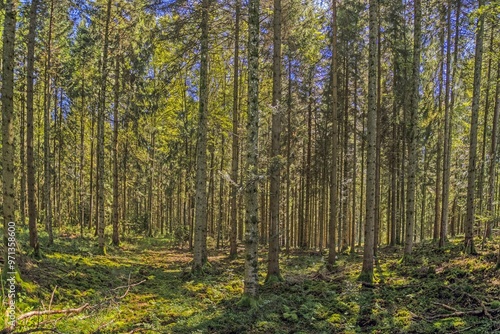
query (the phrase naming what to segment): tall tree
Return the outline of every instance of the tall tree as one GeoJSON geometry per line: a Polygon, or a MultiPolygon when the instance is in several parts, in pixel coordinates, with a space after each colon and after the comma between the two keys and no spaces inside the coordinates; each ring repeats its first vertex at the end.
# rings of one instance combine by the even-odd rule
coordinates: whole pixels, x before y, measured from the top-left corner
{"type": "Polygon", "coordinates": [[[207,260],[206,240],[207,234],[207,180],[207,155],[206,151],[208,115],[208,97],[209,89],[208,85],[209,81],[208,78],[209,14],[210,0],[202,0],[202,6],[200,56],[201,56],[200,65],[200,73],[198,127],[198,131],[196,155],[196,189],[195,212],[194,260],[192,268],[193,272],[200,271],[207,260]]]}
{"type": "Polygon", "coordinates": [[[106,8],[103,51],[102,56],[100,85],[99,96],[99,102],[97,126],[97,180],[97,222],[98,242],[99,250],[102,254],[106,254],[105,241],[105,203],[104,184],[105,179],[104,156],[104,151],[105,140],[104,131],[106,107],[106,95],[108,72],[108,68],[107,64],[108,60],[109,34],[109,29],[111,17],[111,8],[112,0],[108,0],[106,8]]]}
{"type": "Polygon", "coordinates": [[[45,226],[49,236],[48,241],[49,246],[53,243],[52,218],[51,186],[51,161],[50,138],[50,113],[51,97],[50,86],[51,77],[50,72],[51,68],[52,44],[52,36],[54,13],[54,0],[50,1],[49,25],[48,30],[47,53],[47,58],[45,66],[44,82],[44,144],[43,142],[44,148],[44,194],[45,226]]]}
{"type": "Polygon", "coordinates": [[[30,245],[33,249],[35,257],[39,257],[39,246],[37,226],[37,212],[35,194],[36,190],[35,185],[35,170],[33,154],[34,124],[34,82],[35,42],[37,22],[37,13],[39,0],[32,0],[29,15],[29,26],[27,44],[27,63],[26,67],[27,73],[27,90],[26,94],[27,122],[27,131],[26,135],[27,141],[27,176],[28,198],[28,217],[29,223],[30,245]]]}
{"type": "MultiPolygon", "coordinates": [[[[112,238],[113,245],[118,246],[120,242],[119,237],[119,194],[118,155],[118,128],[119,124],[118,115],[118,111],[120,88],[120,84],[119,80],[120,76],[120,59],[118,55],[115,56],[115,75],[114,82],[113,121],[113,140],[112,144],[113,162],[113,187],[112,220],[113,233],[112,238]]],[[[116,47],[119,48],[119,41],[116,47]]]]}
{"type": "Polygon", "coordinates": [[[232,118],[232,149],[231,172],[232,185],[231,186],[231,221],[230,244],[230,257],[235,257],[237,254],[237,239],[238,219],[237,215],[238,183],[239,155],[239,56],[240,16],[240,9],[241,5],[240,0],[236,0],[235,7],[235,31],[234,52],[233,85],[232,118]]]}
{"type": "Polygon", "coordinates": [[[337,181],[337,166],[338,144],[338,118],[337,113],[338,101],[337,58],[337,0],[332,0],[332,19],[331,23],[332,27],[332,41],[331,39],[332,56],[330,72],[331,78],[331,82],[330,113],[332,125],[331,137],[332,151],[330,171],[330,208],[328,245],[329,249],[328,262],[328,266],[332,269],[336,259],[336,228],[338,204],[337,181]]]}
{"type": "Polygon", "coordinates": [[[420,68],[421,46],[421,21],[422,15],[421,4],[421,0],[414,0],[414,37],[413,54],[411,95],[410,96],[410,108],[409,123],[407,128],[408,142],[408,162],[407,185],[406,210],[405,246],[404,251],[405,257],[411,256],[414,238],[415,212],[415,198],[416,178],[417,150],[417,138],[418,126],[417,121],[419,105],[420,68]]]}
{"type": "Polygon", "coordinates": [[[491,238],[492,234],[492,219],[494,211],[493,212],[494,206],[493,205],[494,201],[496,176],[495,171],[495,164],[497,160],[498,134],[498,128],[500,109],[500,60],[497,65],[496,87],[495,94],[495,104],[494,109],[492,130],[491,139],[491,145],[489,155],[489,172],[487,202],[487,211],[489,218],[484,236],[484,238],[491,238]]]}
{"type": "MultiPolygon", "coordinates": [[[[455,96],[455,92],[451,88],[453,85],[453,81],[456,75],[458,58],[459,35],[460,29],[459,22],[461,6],[461,0],[457,1],[455,20],[455,26],[453,64],[453,68],[450,79],[451,65],[451,53],[450,49],[451,45],[451,22],[452,0],[449,0],[448,7],[448,22],[447,45],[446,77],[445,100],[445,122],[443,168],[442,215],[441,219],[440,238],[439,244],[442,248],[446,241],[448,228],[449,208],[451,159],[452,123],[452,112],[454,108],[455,96]]],[[[454,200],[454,205],[457,203],[454,200]]]]}
{"type": "Polygon", "coordinates": [[[244,299],[241,301],[249,301],[251,306],[253,304],[252,300],[256,297],[258,290],[258,194],[258,157],[259,149],[258,145],[259,131],[259,50],[260,12],[260,0],[249,0],[249,15],[248,22],[249,26],[248,41],[248,105],[247,128],[247,149],[245,189],[246,200],[245,233],[245,264],[244,287],[244,299]]]}
{"type": "Polygon", "coordinates": [[[269,238],[268,267],[266,281],[281,280],[279,261],[279,255],[280,247],[279,243],[280,211],[280,203],[281,199],[280,192],[281,182],[280,178],[281,162],[280,148],[281,144],[280,138],[281,130],[281,118],[282,112],[281,99],[282,95],[281,74],[282,70],[281,57],[281,17],[282,13],[281,6],[281,0],[274,0],[273,27],[273,76],[272,109],[272,132],[271,155],[271,161],[269,170],[270,178],[270,215],[269,238]]]}
{"type": "Polygon", "coordinates": [[[368,77],[368,102],[367,125],[367,153],[366,176],[366,207],[365,222],[364,245],[363,264],[361,274],[359,278],[362,282],[369,283],[373,282],[374,241],[375,217],[375,191],[376,157],[377,119],[377,48],[376,44],[377,40],[378,28],[377,16],[378,10],[378,0],[370,0],[369,5],[369,44],[368,77]]]}
{"type": "MultiPolygon", "coordinates": [[[[467,209],[465,225],[465,232],[464,245],[466,254],[476,254],[474,243],[473,227],[475,220],[475,203],[476,181],[476,168],[477,146],[477,139],[478,121],[481,84],[482,57],[483,49],[484,14],[480,12],[478,21],[476,35],[474,69],[473,90],[471,117],[469,152],[468,177],[467,188],[467,209]]],[[[484,0],[479,0],[479,11],[484,5],[484,0]]]]}
{"type": "Polygon", "coordinates": [[[8,238],[9,237],[8,228],[10,222],[15,222],[15,214],[14,161],[14,140],[13,123],[14,105],[13,101],[14,93],[14,70],[15,58],[14,49],[16,26],[17,4],[17,0],[7,0],[4,5],[5,15],[4,13],[2,63],[2,84],[1,91],[2,113],[2,174],[3,196],[3,225],[4,229],[3,233],[4,249],[4,274],[8,271],[9,260],[7,262],[9,245],[8,238]]]}

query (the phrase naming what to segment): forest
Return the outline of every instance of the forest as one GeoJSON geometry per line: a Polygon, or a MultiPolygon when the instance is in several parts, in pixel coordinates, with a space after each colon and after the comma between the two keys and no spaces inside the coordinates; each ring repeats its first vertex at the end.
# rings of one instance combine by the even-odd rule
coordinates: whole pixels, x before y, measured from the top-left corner
{"type": "Polygon", "coordinates": [[[499,126],[500,100],[500,0],[0,0],[1,100],[1,215],[2,219],[0,333],[478,333],[500,333],[500,177],[499,126]]]}

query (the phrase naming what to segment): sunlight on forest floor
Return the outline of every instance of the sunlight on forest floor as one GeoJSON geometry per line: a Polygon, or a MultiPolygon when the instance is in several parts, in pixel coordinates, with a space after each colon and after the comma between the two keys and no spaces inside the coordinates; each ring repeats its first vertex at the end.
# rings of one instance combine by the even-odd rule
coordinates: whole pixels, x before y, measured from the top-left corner
{"type": "MultiPolygon", "coordinates": [[[[438,250],[429,241],[415,249],[417,265],[411,267],[400,265],[400,249],[387,247],[380,250],[375,271],[376,286],[371,289],[363,289],[356,279],[360,269],[362,258],[360,254],[341,255],[335,273],[328,273],[324,268],[324,258],[317,252],[295,251],[289,256],[282,254],[281,262],[285,281],[261,286],[258,308],[249,311],[236,305],[243,291],[243,256],[231,261],[225,256],[227,250],[211,251],[209,255],[210,266],[204,276],[195,279],[187,275],[191,254],[185,250],[171,248],[172,244],[168,239],[134,239],[125,241],[120,248],[110,248],[107,256],[97,256],[89,241],[78,238],[61,237],[53,248],[47,248],[41,261],[28,260],[22,267],[22,282],[18,299],[18,314],[34,310],[74,308],[87,303],[91,306],[80,314],[43,316],[19,323],[18,331],[37,327],[54,328],[63,333],[411,333],[500,333],[500,288],[498,271],[494,271],[495,259],[494,251],[498,241],[487,244],[479,257],[466,257],[461,253],[459,239],[455,239],[445,250],[438,250]],[[480,310],[483,306],[491,311],[489,317],[484,314],[459,314],[480,310]]],[[[265,277],[265,252],[261,252],[260,272],[261,284],[265,277]]]]}

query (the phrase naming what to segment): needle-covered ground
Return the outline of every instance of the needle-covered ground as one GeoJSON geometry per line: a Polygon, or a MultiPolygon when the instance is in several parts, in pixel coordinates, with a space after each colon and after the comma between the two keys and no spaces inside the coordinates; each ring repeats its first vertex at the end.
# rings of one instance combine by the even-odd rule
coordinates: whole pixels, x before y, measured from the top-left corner
{"type": "MultiPolygon", "coordinates": [[[[293,252],[288,255],[282,254],[281,262],[284,281],[264,285],[266,252],[261,252],[261,287],[257,307],[248,309],[238,305],[243,289],[243,275],[244,265],[242,251],[236,260],[228,260],[226,249],[210,252],[210,265],[203,276],[195,277],[189,275],[190,252],[174,247],[169,239],[137,238],[125,240],[120,248],[109,248],[107,256],[96,255],[94,242],[70,235],[59,236],[54,246],[44,249],[43,258],[39,260],[25,258],[21,266],[23,282],[18,286],[17,315],[31,311],[58,310],[89,305],[79,313],[35,316],[20,322],[15,332],[24,332],[38,328],[60,333],[373,333],[500,333],[500,271],[495,269],[497,240],[488,243],[478,256],[466,256],[462,253],[459,239],[454,240],[443,250],[438,250],[430,241],[416,247],[412,265],[400,264],[401,248],[381,248],[378,254],[374,287],[363,287],[356,281],[361,266],[362,254],[340,254],[335,273],[328,273],[324,268],[325,257],[318,252],[293,252]]],[[[5,298],[0,312],[5,313],[5,298]]]]}

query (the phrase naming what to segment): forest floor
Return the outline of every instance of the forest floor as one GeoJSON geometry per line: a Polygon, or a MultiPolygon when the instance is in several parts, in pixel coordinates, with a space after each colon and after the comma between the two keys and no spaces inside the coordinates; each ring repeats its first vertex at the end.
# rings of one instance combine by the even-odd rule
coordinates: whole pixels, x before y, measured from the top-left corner
{"type": "MultiPolygon", "coordinates": [[[[324,257],[318,252],[303,252],[295,251],[288,255],[282,254],[281,261],[284,281],[265,285],[266,253],[262,250],[260,266],[261,289],[256,309],[247,309],[238,305],[243,289],[243,275],[244,265],[242,250],[238,259],[228,260],[227,250],[209,251],[210,266],[203,277],[192,277],[189,273],[190,252],[172,247],[171,241],[164,239],[144,238],[126,239],[119,248],[109,248],[107,256],[95,255],[96,251],[92,241],[67,234],[58,237],[55,245],[44,249],[43,259],[39,260],[27,259],[20,265],[22,279],[17,298],[18,315],[29,311],[77,308],[86,304],[83,311],[69,314],[56,314],[37,316],[19,322],[16,333],[26,332],[38,327],[56,333],[392,333],[500,333],[500,271],[495,270],[496,252],[500,238],[486,245],[485,249],[478,248],[481,256],[466,256],[462,253],[459,239],[453,239],[445,249],[439,250],[430,241],[416,246],[413,266],[400,264],[402,249],[385,247],[379,250],[373,288],[362,287],[356,280],[361,267],[362,254],[340,254],[335,273],[328,273],[324,268],[324,257]]],[[[1,305],[0,312],[5,313],[5,305],[1,305]]]]}

